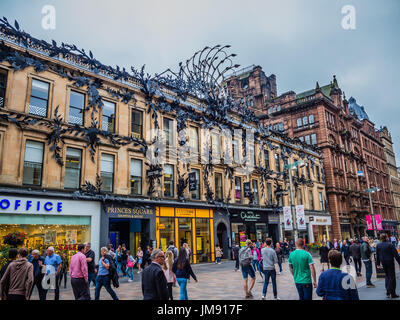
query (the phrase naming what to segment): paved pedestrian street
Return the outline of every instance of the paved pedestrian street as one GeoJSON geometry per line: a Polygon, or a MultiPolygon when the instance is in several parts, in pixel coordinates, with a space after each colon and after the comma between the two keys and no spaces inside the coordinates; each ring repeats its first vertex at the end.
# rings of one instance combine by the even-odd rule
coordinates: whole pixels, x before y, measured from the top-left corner
{"type": "MultiPolygon", "coordinates": [[[[223,261],[222,264],[208,264],[192,265],[193,269],[198,279],[198,284],[192,278],[188,284],[188,291],[189,299],[198,300],[240,300],[244,299],[243,285],[243,279],[240,271],[234,272],[234,261],[223,261]]],[[[359,290],[360,299],[371,299],[375,300],[386,299],[384,285],[384,279],[376,279],[375,268],[374,266],[372,281],[378,286],[375,288],[365,288],[365,269],[363,264],[362,271],[362,277],[357,277],[357,286],[359,290]]],[[[286,260],[283,264],[283,273],[277,276],[278,297],[284,300],[298,300],[298,295],[286,260]]],[[[129,283],[126,278],[120,278],[120,288],[114,289],[121,300],[139,300],[143,299],[141,288],[141,274],[137,274],[135,270],[134,278],[134,282],[129,283]]],[[[257,272],[256,283],[252,291],[255,300],[261,300],[264,281],[257,272]]],[[[74,298],[70,285],[70,280],[68,279],[67,289],[60,289],[60,300],[73,300],[74,298]]],[[[100,300],[111,300],[110,296],[103,287],[101,291],[100,300]]],[[[273,300],[272,285],[270,282],[268,289],[266,300],[273,300]]],[[[319,258],[315,257],[317,276],[317,280],[321,272],[321,266],[319,262],[319,258]]],[[[179,286],[177,285],[173,290],[174,299],[179,300],[179,286]]],[[[36,287],[32,296],[32,300],[38,300],[36,287]]],[[[54,299],[54,293],[50,291],[47,295],[47,299],[54,299]]],[[[94,298],[94,288],[92,284],[91,289],[91,297],[94,298]]],[[[316,295],[314,289],[313,299],[317,300],[321,299],[316,295]]],[[[397,271],[399,271],[398,265],[396,265],[397,271]]],[[[398,288],[400,288],[400,282],[398,282],[398,288]]]]}

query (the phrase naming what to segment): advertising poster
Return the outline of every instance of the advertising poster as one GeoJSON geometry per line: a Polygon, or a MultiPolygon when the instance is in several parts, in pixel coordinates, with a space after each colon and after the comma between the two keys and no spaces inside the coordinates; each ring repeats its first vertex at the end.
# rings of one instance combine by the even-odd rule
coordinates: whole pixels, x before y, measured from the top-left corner
{"type": "Polygon", "coordinates": [[[297,205],[296,208],[296,217],[298,230],[306,230],[306,225],[304,209],[304,205],[297,205]]]}
{"type": "Polygon", "coordinates": [[[246,235],[245,231],[241,231],[239,232],[240,240],[240,246],[242,247],[246,245],[246,235]]]}
{"type": "Polygon", "coordinates": [[[376,229],[379,230],[383,230],[382,222],[381,217],[378,213],[377,215],[374,215],[376,225],[376,229]]]}
{"type": "Polygon", "coordinates": [[[284,229],[287,230],[293,230],[293,223],[291,211],[291,207],[289,206],[287,207],[283,207],[284,223],[284,229]]]}
{"type": "Polygon", "coordinates": [[[373,225],[372,216],[370,215],[366,215],[367,230],[373,230],[373,225]]]}
{"type": "Polygon", "coordinates": [[[57,233],[55,230],[47,230],[45,234],[45,242],[49,244],[54,244],[56,243],[57,233]]]}

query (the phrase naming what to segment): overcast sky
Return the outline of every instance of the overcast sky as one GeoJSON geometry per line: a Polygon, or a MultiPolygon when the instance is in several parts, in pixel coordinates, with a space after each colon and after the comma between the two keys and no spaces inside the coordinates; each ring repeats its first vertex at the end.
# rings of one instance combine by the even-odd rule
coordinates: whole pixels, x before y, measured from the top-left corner
{"type": "Polygon", "coordinates": [[[369,116],[378,128],[385,124],[391,132],[398,161],[400,164],[400,126],[399,122],[400,62],[399,54],[400,44],[400,1],[396,0],[251,0],[244,1],[232,0],[116,0],[112,1],[100,0],[0,0],[0,15],[6,16],[10,22],[17,19],[23,29],[39,38],[61,42],[73,43],[82,48],[91,49],[97,59],[108,65],[133,66],[138,68],[145,64],[147,72],[156,73],[169,68],[176,69],[178,64],[206,45],[231,44],[231,50],[238,55],[235,62],[244,67],[254,64],[262,66],[267,75],[274,73],[277,77],[278,94],[291,90],[299,92],[314,88],[317,80],[322,85],[329,83],[334,73],[347,98],[354,96],[359,104],[364,105],[369,116]],[[344,5],[354,5],[356,12],[356,30],[344,30],[340,22],[344,16],[341,12],[344,5]],[[42,28],[42,9],[44,5],[53,5],[56,10],[56,30],[46,30],[42,28]]]}

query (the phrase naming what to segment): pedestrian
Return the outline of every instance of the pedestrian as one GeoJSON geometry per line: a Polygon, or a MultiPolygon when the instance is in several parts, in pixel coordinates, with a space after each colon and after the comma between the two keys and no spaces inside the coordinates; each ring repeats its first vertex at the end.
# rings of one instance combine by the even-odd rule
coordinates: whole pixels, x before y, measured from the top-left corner
{"type": "Polygon", "coordinates": [[[341,249],[339,248],[339,244],[337,240],[337,239],[334,239],[333,244],[333,249],[337,250],[341,249]]]}
{"type": "Polygon", "coordinates": [[[59,286],[61,286],[62,280],[64,276],[64,289],[66,289],[67,277],[69,262],[68,263],[68,258],[65,252],[64,254],[63,252],[61,260],[61,268],[59,276],[59,286]]]}
{"type": "Polygon", "coordinates": [[[6,271],[6,270],[10,263],[16,260],[18,255],[18,249],[14,248],[10,248],[8,252],[8,260],[6,264],[1,268],[0,273],[0,280],[1,280],[6,271]]]}
{"type": "Polygon", "coordinates": [[[318,286],[316,291],[317,295],[323,298],[323,300],[359,300],[358,292],[355,281],[349,274],[339,270],[343,260],[342,255],[339,251],[335,250],[331,250],[328,255],[329,262],[331,266],[330,269],[322,273],[319,278],[318,282],[318,286]],[[345,287],[342,285],[345,283],[345,287]]]}
{"type": "Polygon", "coordinates": [[[114,300],[119,300],[116,294],[112,288],[111,287],[110,267],[112,262],[110,261],[111,257],[106,253],[108,253],[108,249],[106,247],[102,247],[104,248],[101,248],[101,257],[99,261],[97,274],[96,281],[95,296],[95,300],[99,300],[100,296],[100,292],[103,286],[104,286],[106,290],[114,300]]]}
{"type": "MultiPolygon", "coordinates": [[[[45,267],[46,265],[46,276],[49,277],[55,277],[55,300],[58,301],[59,299],[59,280],[62,264],[61,266],[62,261],[60,256],[59,255],[55,253],[54,247],[48,247],[46,251],[46,256],[44,262],[45,267]]],[[[48,292],[47,288],[44,293],[45,298],[46,297],[48,292]]]]}
{"type": "Polygon", "coordinates": [[[165,261],[163,265],[162,266],[167,283],[168,293],[168,298],[169,300],[173,300],[173,290],[172,290],[174,282],[176,281],[176,279],[175,275],[172,270],[174,262],[174,256],[172,251],[167,251],[165,254],[165,261]]]}
{"type": "Polygon", "coordinates": [[[44,274],[42,271],[42,268],[44,264],[44,258],[40,256],[40,251],[35,249],[31,251],[32,257],[32,262],[33,267],[34,281],[30,295],[31,296],[33,292],[34,287],[36,286],[38,291],[39,297],[41,301],[45,300],[45,294],[44,296],[45,291],[42,286],[42,282],[44,274]]]}
{"type": "Polygon", "coordinates": [[[347,240],[343,240],[342,246],[340,251],[344,258],[346,262],[346,265],[349,266],[350,264],[350,251],[349,253],[350,246],[347,240]]]}
{"type": "Polygon", "coordinates": [[[273,289],[274,298],[275,300],[279,299],[277,293],[276,272],[275,268],[275,264],[278,264],[278,259],[275,249],[271,248],[272,244],[272,240],[269,238],[267,238],[264,243],[265,245],[261,250],[262,259],[263,263],[263,271],[265,278],[262,296],[263,301],[266,296],[268,284],[269,284],[269,279],[271,278],[273,289]]]}
{"type": "Polygon", "coordinates": [[[124,244],[122,244],[121,251],[121,268],[123,275],[123,277],[127,276],[127,275],[126,271],[128,258],[126,245],[124,244]]]}
{"type": "Polygon", "coordinates": [[[372,259],[371,261],[372,252],[371,248],[369,244],[369,240],[368,237],[363,237],[363,242],[360,249],[361,251],[361,258],[364,264],[366,271],[366,286],[369,288],[373,288],[376,286],[371,283],[372,274],[372,259]]]}
{"type": "Polygon", "coordinates": [[[152,262],[148,267],[143,270],[142,279],[142,291],[144,300],[168,300],[169,294],[168,296],[167,280],[164,273],[162,267],[165,262],[165,256],[163,251],[159,249],[154,249],[151,254],[150,258],[152,262]]]}
{"type": "Polygon", "coordinates": [[[393,234],[392,236],[391,234],[390,241],[395,248],[396,248],[397,239],[396,238],[393,234]]]}
{"type": "Polygon", "coordinates": [[[188,279],[192,276],[196,283],[198,282],[196,276],[193,271],[191,267],[190,262],[187,258],[187,253],[185,248],[181,247],[178,253],[178,258],[174,262],[172,269],[173,273],[176,275],[176,279],[180,287],[180,300],[188,300],[187,285],[188,279]]]}
{"type": "Polygon", "coordinates": [[[85,254],[86,249],[84,244],[79,244],[78,247],[77,253],[71,257],[70,270],[71,285],[75,299],[76,300],[90,300],[89,289],[88,265],[87,258],[85,254]]]}
{"type": "Polygon", "coordinates": [[[116,254],[117,273],[120,274],[122,273],[122,247],[120,244],[117,249],[115,254],[116,254]]]}
{"type": "Polygon", "coordinates": [[[299,296],[299,300],[312,300],[313,287],[316,288],[316,273],[315,269],[314,262],[310,253],[304,250],[304,239],[298,238],[296,241],[296,250],[290,253],[288,261],[289,263],[289,269],[293,276],[294,280],[299,296]]]}
{"type": "Polygon", "coordinates": [[[377,266],[382,265],[385,273],[385,281],[386,293],[387,297],[395,298],[399,297],[396,292],[396,280],[395,265],[394,260],[396,260],[400,266],[400,257],[397,251],[389,241],[387,236],[384,232],[381,235],[381,242],[377,246],[377,258],[376,262],[377,266]]]}
{"type": "MultiPolygon", "coordinates": [[[[91,244],[92,243],[88,242],[84,244],[85,246],[85,250],[84,255],[85,253],[87,263],[88,271],[88,276],[89,296],[89,300],[90,298],[90,286],[93,281],[94,287],[96,286],[95,261],[95,253],[91,248],[91,244]]],[[[108,252],[109,252],[110,255],[110,249],[108,252]]]]}
{"type": "Polygon", "coordinates": [[[281,274],[283,270],[282,267],[283,258],[284,254],[280,244],[279,241],[277,244],[276,242],[275,250],[278,260],[279,271],[278,274],[279,275],[281,274]]]}
{"type": "Polygon", "coordinates": [[[253,258],[252,262],[252,266],[256,272],[258,270],[260,274],[261,278],[262,276],[262,272],[260,262],[262,258],[261,259],[261,254],[259,249],[257,248],[255,243],[253,243],[252,252],[253,258]]]}
{"type": "Polygon", "coordinates": [[[170,241],[169,244],[169,245],[167,249],[167,251],[172,251],[174,255],[174,261],[178,256],[178,251],[174,244],[174,241],[170,241]]]}
{"type": "Polygon", "coordinates": [[[137,264],[138,266],[138,273],[141,273],[142,271],[141,267],[143,262],[143,252],[141,248],[142,247],[138,247],[137,252],[137,256],[136,254],[138,262],[137,264]]]}
{"type": "Polygon", "coordinates": [[[238,243],[235,243],[235,244],[232,249],[233,258],[235,261],[235,271],[236,273],[239,269],[239,252],[240,248],[238,243]]]}
{"type": "Polygon", "coordinates": [[[136,261],[135,260],[131,254],[129,249],[128,251],[127,249],[127,271],[126,271],[129,278],[128,282],[133,282],[134,278],[133,277],[133,269],[136,261]]]}
{"type": "Polygon", "coordinates": [[[328,256],[329,250],[325,242],[323,242],[322,241],[321,246],[319,249],[320,261],[322,267],[322,271],[323,273],[325,269],[324,266],[327,265],[327,269],[329,269],[329,263],[328,256]]]}
{"type": "Polygon", "coordinates": [[[184,243],[183,246],[186,250],[187,252],[187,256],[190,262],[192,262],[191,257],[191,250],[188,244],[186,243],[184,243]]]}
{"type": "Polygon", "coordinates": [[[254,286],[256,278],[255,273],[255,271],[252,265],[253,256],[252,251],[252,243],[250,239],[247,239],[245,243],[246,245],[240,249],[239,254],[239,260],[241,267],[242,275],[244,280],[244,284],[245,298],[252,298],[253,296],[251,291],[254,286]],[[248,278],[249,274],[251,278],[250,284],[248,287],[248,278]]]}
{"type": "Polygon", "coordinates": [[[331,240],[328,239],[326,242],[326,247],[327,245],[328,250],[332,250],[333,248],[333,242],[332,244],[331,240]]]}
{"type": "Polygon", "coordinates": [[[357,274],[357,276],[362,276],[361,271],[361,249],[360,242],[357,238],[349,248],[349,252],[352,257],[357,274]]]}
{"type": "Polygon", "coordinates": [[[144,269],[147,263],[149,266],[152,262],[151,261],[151,250],[149,244],[144,251],[143,256],[143,258],[142,269],[144,269]]]}
{"type": "Polygon", "coordinates": [[[217,245],[215,251],[216,260],[215,263],[221,264],[221,259],[223,252],[219,245],[217,245]]]}
{"type": "Polygon", "coordinates": [[[11,262],[8,266],[0,282],[0,296],[2,300],[20,300],[22,301],[29,300],[34,280],[33,265],[27,261],[28,251],[26,248],[20,248],[18,251],[17,259],[11,262]],[[7,288],[8,292],[5,292],[7,288]]]}
{"type": "MultiPolygon", "coordinates": [[[[108,244],[108,256],[109,254],[115,263],[116,263],[116,253],[114,251],[113,246],[110,242],[110,244],[108,244]]],[[[97,259],[93,258],[93,262],[94,261],[97,259]]],[[[95,283],[95,280],[94,281],[95,283]]]]}

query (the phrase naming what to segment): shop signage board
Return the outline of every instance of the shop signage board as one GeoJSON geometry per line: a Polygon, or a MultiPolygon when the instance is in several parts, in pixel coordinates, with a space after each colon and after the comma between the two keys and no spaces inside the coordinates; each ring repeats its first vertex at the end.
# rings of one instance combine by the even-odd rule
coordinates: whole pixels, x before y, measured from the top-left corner
{"type": "Polygon", "coordinates": [[[283,207],[284,223],[284,229],[288,231],[293,230],[293,223],[291,211],[291,207],[289,206],[285,207],[283,207]]]}
{"type": "Polygon", "coordinates": [[[244,197],[249,198],[251,197],[251,193],[250,182],[246,182],[243,184],[244,190],[244,197]]]}
{"type": "Polygon", "coordinates": [[[162,169],[157,169],[153,170],[146,170],[146,176],[150,177],[153,176],[161,176],[162,174],[162,169]]]}
{"type": "Polygon", "coordinates": [[[297,205],[296,208],[296,217],[298,230],[306,230],[306,224],[304,210],[304,205],[297,205]]]}
{"type": "Polygon", "coordinates": [[[153,208],[147,208],[123,206],[107,206],[105,209],[106,213],[110,215],[111,217],[126,218],[145,218],[155,214],[155,209],[153,208]]]}
{"type": "Polygon", "coordinates": [[[383,230],[382,222],[381,217],[379,214],[375,214],[377,215],[374,215],[376,227],[377,230],[383,230]]]}
{"type": "Polygon", "coordinates": [[[366,215],[367,230],[373,230],[373,225],[372,216],[370,215],[366,215]]]}
{"type": "Polygon", "coordinates": [[[246,210],[244,209],[242,210],[230,210],[231,214],[231,221],[236,222],[268,222],[268,214],[265,212],[259,212],[250,210],[246,210]]]}
{"type": "Polygon", "coordinates": [[[188,178],[189,176],[189,191],[193,191],[197,190],[197,184],[196,173],[194,172],[190,172],[188,178]]]}
{"type": "Polygon", "coordinates": [[[52,212],[62,213],[63,209],[63,201],[51,201],[39,199],[20,199],[12,197],[0,197],[0,211],[4,210],[23,211],[27,213],[52,212]]]}

